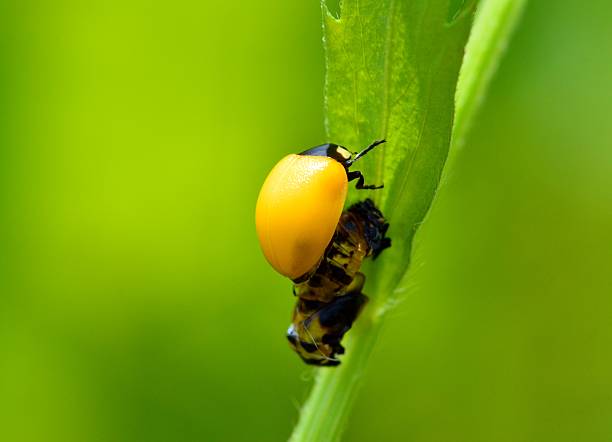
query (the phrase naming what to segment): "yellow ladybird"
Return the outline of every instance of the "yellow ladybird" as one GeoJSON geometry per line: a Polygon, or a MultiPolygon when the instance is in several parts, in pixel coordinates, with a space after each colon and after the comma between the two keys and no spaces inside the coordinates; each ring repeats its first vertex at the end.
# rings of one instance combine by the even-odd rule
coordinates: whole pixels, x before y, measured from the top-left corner
{"type": "Polygon", "coordinates": [[[259,195],[256,208],[256,228],[262,250],[269,263],[281,274],[294,280],[307,273],[318,264],[333,236],[345,203],[349,181],[357,180],[356,189],[377,189],[383,186],[365,185],[363,176],[360,171],[348,171],[352,164],[372,149],[385,141],[381,140],[373,143],[361,152],[355,154],[343,147],[333,144],[326,144],[304,151],[298,155],[292,154],[285,157],[272,169],[265,181],[259,195]]]}

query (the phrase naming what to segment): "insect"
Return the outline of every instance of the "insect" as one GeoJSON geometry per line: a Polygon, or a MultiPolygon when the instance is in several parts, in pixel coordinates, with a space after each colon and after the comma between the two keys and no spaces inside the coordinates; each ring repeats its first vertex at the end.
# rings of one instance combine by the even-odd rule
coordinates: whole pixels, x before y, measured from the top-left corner
{"type": "Polygon", "coordinates": [[[386,248],[391,246],[391,241],[385,235],[389,226],[382,214],[369,198],[352,206],[342,214],[335,233],[318,266],[311,272],[294,282],[294,293],[298,298],[294,311],[292,324],[286,334],[291,346],[306,363],[316,365],[335,366],[341,362],[335,356],[345,352],[340,343],[344,335],[351,327],[368,299],[362,292],[365,281],[365,277],[359,270],[364,259],[371,256],[375,258],[386,248]]]}
{"type": "Polygon", "coordinates": [[[343,354],[345,350],[340,343],[344,335],[350,328],[368,299],[361,291],[364,283],[364,275],[359,272],[345,294],[326,303],[298,298],[294,310],[292,323],[287,332],[287,338],[291,346],[306,364],[325,366],[335,366],[341,364],[336,355],[343,354]]]}
{"type": "Polygon", "coordinates": [[[356,204],[343,213],[349,182],[357,179],[356,189],[379,189],[383,186],[367,185],[361,172],[349,170],[354,163],[377,146],[385,142],[381,139],[356,154],[337,144],[325,144],[284,158],[272,169],[260,191],[256,209],[256,228],[262,251],[273,268],[294,282],[294,293],[298,298],[291,327],[287,336],[292,346],[307,363],[318,365],[336,365],[340,362],[334,356],[344,351],[339,342],[349,329],[368,299],[361,292],[366,278],[359,272],[363,259],[369,256],[375,257],[391,243],[385,236],[388,226],[381,213],[370,199],[356,204]]]}
{"type": "Polygon", "coordinates": [[[385,141],[376,141],[362,151],[355,154],[343,147],[333,144],[325,144],[305,151],[298,155],[292,154],[285,157],[272,169],[265,181],[259,195],[256,208],[256,229],[263,252],[269,263],[281,274],[292,279],[301,277],[317,265],[332,238],[341,215],[347,195],[348,181],[357,180],[357,189],[377,189],[383,186],[365,185],[362,172],[349,170],[353,164],[374,148],[385,141]]]}

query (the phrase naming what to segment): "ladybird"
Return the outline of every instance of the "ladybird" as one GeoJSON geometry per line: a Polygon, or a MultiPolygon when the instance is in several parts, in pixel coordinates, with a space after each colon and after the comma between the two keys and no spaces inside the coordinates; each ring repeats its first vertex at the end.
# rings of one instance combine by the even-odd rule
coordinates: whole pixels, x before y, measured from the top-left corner
{"type": "Polygon", "coordinates": [[[349,170],[353,164],[377,146],[381,145],[385,140],[375,142],[360,152],[354,153],[341,146],[330,143],[315,147],[298,154],[291,154],[283,158],[272,170],[267,177],[260,191],[256,206],[256,228],[261,247],[265,257],[274,269],[293,280],[301,277],[310,271],[318,264],[333,236],[344,207],[349,181],[357,180],[356,189],[378,189],[384,186],[366,185],[361,171],[349,170]]]}
{"type": "Polygon", "coordinates": [[[335,366],[341,364],[336,355],[344,354],[344,349],[340,343],[344,335],[352,326],[368,299],[362,292],[365,281],[365,277],[359,270],[364,259],[370,256],[374,259],[385,249],[391,246],[391,240],[385,236],[389,226],[382,214],[370,199],[355,204],[342,214],[333,237],[317,267],[296,281],[293,290],[298,299],[294,311],[292,324],[287,333],[287,338],[291,346],[307,364],[323,366],[335,366]]]}

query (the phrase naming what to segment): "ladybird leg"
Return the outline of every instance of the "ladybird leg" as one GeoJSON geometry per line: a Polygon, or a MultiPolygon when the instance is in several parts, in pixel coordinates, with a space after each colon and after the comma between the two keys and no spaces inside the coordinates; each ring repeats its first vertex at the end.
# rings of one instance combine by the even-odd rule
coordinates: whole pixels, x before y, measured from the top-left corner
{"type": "Polygon", "coordinates": [[[347,173],[348,180],[349,182],[357,179],[356,189],[362,190],[365,189],[369,189],[373,190],[380,189],[384,187],[384,185],[377,186],[375,185],[365,185],[365,181],[363,175],[360,171],[351,171],[347,173]]]}

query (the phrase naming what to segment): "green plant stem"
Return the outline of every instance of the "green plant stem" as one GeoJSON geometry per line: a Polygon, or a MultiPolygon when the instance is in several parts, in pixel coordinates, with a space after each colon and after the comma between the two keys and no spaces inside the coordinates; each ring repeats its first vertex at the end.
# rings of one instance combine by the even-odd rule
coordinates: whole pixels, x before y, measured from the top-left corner
{"type": "Polygon", "coordinates": [[[335,441],[340,439],[341,433],[360,384],[359,380],[363,377],[370,355],[375,345],[382,326],[382,322],[380,316],[376,319],[370,315],[364,325],[363,321],[352,333],[347,343],[348,352],[341,365],[336,368],[322,369],[317,376],[313,389],[307,402],[302,409],[300,420],[291,437],[290,442],[315,441],[335,441]]]}
{"type": "Polygon", "coordinates": [[[460,147],[464,142],[475,114],[484,97],[509,41],[528,0],[481,0],[479,6],[469,41],[466,47],[466,56],[461,69],[457,87],[455,119],[453,129],[452,146],[449,159],[456,154],[455,150],[460,147]]]}
{"type": "MultiPolygon", "coordinates": [[[[393,292],[400,278],[384,274],[384,257],[382,263],[371,269],[369,282],[373,295],[373,302],[366,310],[349,335],[346,343],[347,353],[339,367],[320,369],[309,397],[301,410],[299,421],[290,439],[291,442],[322,442],[339,440],[366,369],[371,354],[384,323],[385,311],[396,301],[393,292]]],[[[504,49],[527,0],[481,0],[462,66],[456,95],[455,116],[450,159],[455,156],[457,148],[465,138],[471,121],[494,73],[504,49]]],[[[410,248],[411,236],[404,246],[410,248]]],[[[446,162],[445,175],[450,165],[446,162]]]]}

